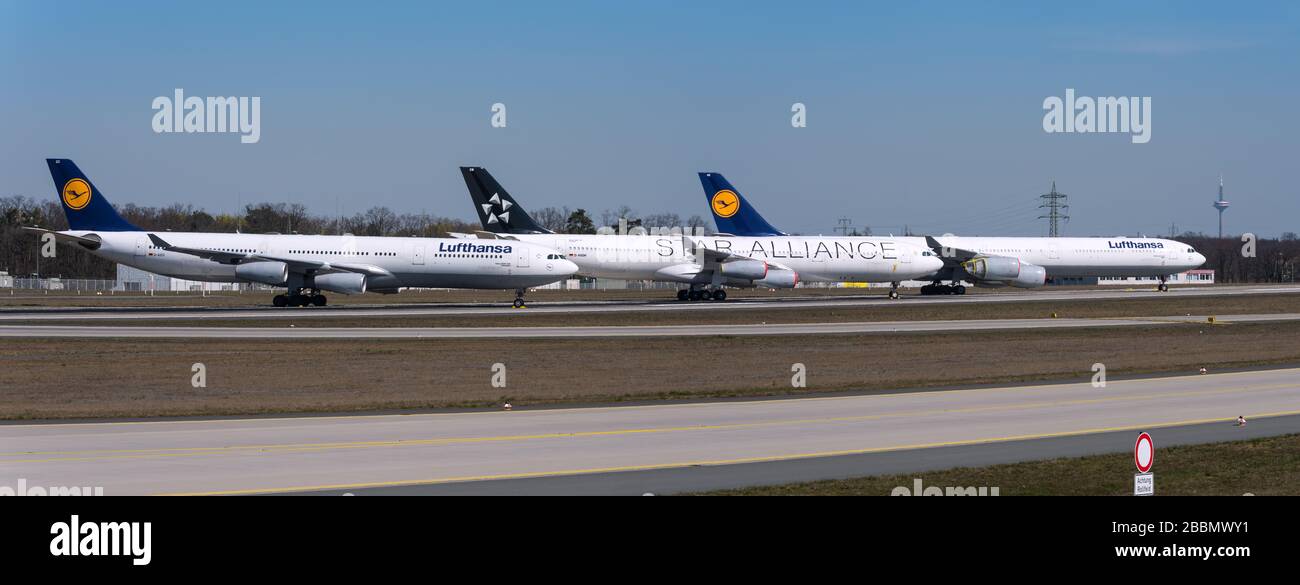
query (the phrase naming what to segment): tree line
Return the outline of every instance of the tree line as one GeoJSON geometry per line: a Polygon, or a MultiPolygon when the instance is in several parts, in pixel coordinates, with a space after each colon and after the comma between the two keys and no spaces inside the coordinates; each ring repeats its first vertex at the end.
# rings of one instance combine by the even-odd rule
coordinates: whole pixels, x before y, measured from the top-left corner
{"type": "Polygon", "coordinates": [[[1278,239],[1256,239],[1252,251],[1240,236],[1231,238],[1219,238],[1198,233],[1186,233],[1174,239],[1189,244],[1206,257],[1208,261],[1200,268],[1214,270],[1216,282],[1227,283],[1295,282],[1300,261],[1300,239],[1293,232],[1286,232],[1278,239]],[[1253,252],[1253,257],[1246,255],[1253,252]]]}

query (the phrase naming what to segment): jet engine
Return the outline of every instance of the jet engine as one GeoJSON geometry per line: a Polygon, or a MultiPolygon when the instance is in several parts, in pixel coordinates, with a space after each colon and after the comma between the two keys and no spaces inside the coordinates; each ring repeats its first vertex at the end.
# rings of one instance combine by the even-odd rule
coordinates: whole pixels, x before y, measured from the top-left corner
{"type": "Polygon", "coordinates": [[[288,279],[288,265],[283,262],[253,262],[235,265],[235,274],[238,279],[253,282],[275,286],[282,286],[286,284],[288,279]]]}
{"type": "Polygon", "coordinates": [[[329,273],[331,274],[318,275],[314,277],[314,286],[318,289],[345,294],[364,294],[367,289],[367,275],[356,273],[329,273]]]}
{"type": "Polygon", "coordinates": [[[720,271],[723,276],[730,278],[749,280],[761,280],[768,276],[769,268],[767,263],[759,260],[738,260],[720,264],[720,271]]]}
{"type": "Polygon", "coordinates": [[[980,256],[964,262],[962,266],[973,279],[976,286],[989,287],[994,287],[1006,285],[1019,288],[1035,288],[1043,286],[1046,280],[1046,271],[1043,267],[1021,262],[1018,258],[999,256],[980,256]]]}
{"type": "Polygon", "coordinates": [[[1019,288],[1037,288],[1045,285],[1046,279],[1046,269],[1036,265],[1022,264],[1020,274],[1014,280],[1009,283],[1011,286],[1019,288]]]}
{"type": "Polygon", "coordinates": [[[799,280],[798,274],[795,271],[786,269],[769,269],[765,278],[754,281],[754,285],[759,287],[778,288],[793,288],[798,284],[799,280]]]}
{"type": "Polygon", "coordinates": [[[1022,266],[1019,259],[1012,257],[994,256],[992,257],[977,257],[963,263],[963,267],[973,277],[980,280],[1009,281],[1018,277],[1022,266]]]}

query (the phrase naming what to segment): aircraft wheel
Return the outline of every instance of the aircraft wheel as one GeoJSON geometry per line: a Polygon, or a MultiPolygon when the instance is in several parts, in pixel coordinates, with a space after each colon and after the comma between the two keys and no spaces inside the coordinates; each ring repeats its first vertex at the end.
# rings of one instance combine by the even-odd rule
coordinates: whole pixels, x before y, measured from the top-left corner
{"type": "Polygon", "coordinates": [[[966,287],[963,285],[958,285],[955,289],[955,294],[960,295],[964,295],[966,292],[966,287]]]}
{"type": "Polygon", "coordinates": [[[273,305],[276,307],[284,307],[288,305],[288,297],[285,295],[275,295],[273,298],[273,305]]]}
{"type": "Polygon", "coordinates": [[[522,299],[516,299],[513,304],[513,307],[517,309],[522,308],[524,307],[524,303],[522,299]]]}
{"type": "Polygon", "coordinates": [[[702,299],[703,295],[702,291],[696,290],[692,290],[688,293],[688,297],[690,301],[699,301],[702,299]]]}
{"type": "Polygon", "coordinates": [[[684,301],[688,300],[689,291],[686,289],[681,289],[677,291],[677,301],[684,301]]]}
{"type": "Polygon", "coordinates": [[[727,297],[727,293],[721,289],[713,291],[712,296],[712,301],[725,301],[727,297]]]}
{"type": "Polygon", "coordinates": [[[891,290],[889,293],[888,298],[893,299],[899,299],[900,297],[899,293],[895,290],[891,290]]]}
{"type": "Polygon", "coordinates": [[[311,304],[317,307],[321,307],[326,306],[327,302],[327,298],[323,295],[317,295],[311,298],[311,304]]]}

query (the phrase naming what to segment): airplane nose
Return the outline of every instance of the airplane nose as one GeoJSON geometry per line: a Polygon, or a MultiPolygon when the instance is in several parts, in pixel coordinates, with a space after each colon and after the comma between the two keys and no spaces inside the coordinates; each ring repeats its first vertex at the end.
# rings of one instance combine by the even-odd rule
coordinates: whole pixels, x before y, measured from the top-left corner
{"type": "Polygon", "coordinates": [[[558,260],[556,263],[556,272],[561,274],[572,275],[578,272],[579,268],[574,262],[567,260],[558,260]]]}
{"type": "Polygon", "coordinates": [[[1204,264],[1208,260],[1205,256],[1200,253],[1194,253],[1195,266],[1198,267],[1204,264]]]}

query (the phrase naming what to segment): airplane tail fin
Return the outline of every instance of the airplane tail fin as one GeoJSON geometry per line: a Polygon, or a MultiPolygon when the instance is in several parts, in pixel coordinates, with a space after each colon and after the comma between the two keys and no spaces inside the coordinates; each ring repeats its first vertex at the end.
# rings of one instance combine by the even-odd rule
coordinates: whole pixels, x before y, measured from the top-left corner
{"type": "Polygon", "coordinates": [[[722,175],[715,172],[699,172],[699,176],[713,217],[719,232],[740,236],[780,236],[787,235],[768,223],[722,175]]]}
{"type": "Polygon", "coordinates": [[[525,234],[530,233],[554,233],[535,222],[527,213],[494,178],[487,170],[481,167],[459,167],[475,206],[476,211],[485,230],[497,233],[525,234]]]}
{"type": "Polygon", "coordinates": [[[71,230],[116,231],[142,231],[119,215],[102,192],[98,190],[71,159],[46,159],[54,184],[71,230]]]}

